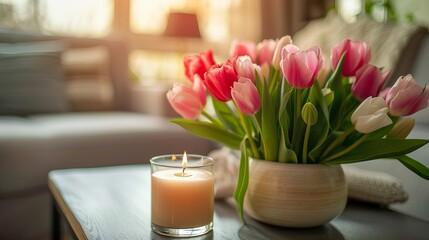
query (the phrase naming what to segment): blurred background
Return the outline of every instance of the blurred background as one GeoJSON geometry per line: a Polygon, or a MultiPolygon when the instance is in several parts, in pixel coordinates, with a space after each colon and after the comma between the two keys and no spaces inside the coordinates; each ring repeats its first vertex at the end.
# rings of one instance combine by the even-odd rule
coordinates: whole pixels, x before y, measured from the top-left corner
{"type": "MultiPolygon", "coordinates": [[[[54,169],[139,164],[157,155],[188,150],[193,153],[206,154],[219,146],[211,142],[194,136],[168,121],[172,116],[178,116],[167,102],[165,95],[174,82],[186,82],[183,63],[184,56],[212,49],[216,62],[220,63],[229,58],[230,43],[233,39],[259,41],[270,38],[276,39],[289,34],[296,45],[303,49],[318,44],[324,54],[324,63],[329,64],[330,48],[345,38],[366,41],[372,50],[371,64],[393,70],[388,85],[402,75],[412,73],[421,86],[428,83],[429,69],[429,0],[160,0],[0,0],[0,239],[48,239],[50,235],[52,206],[47,184],[48,172],[54,169]]],[[[429,185],[411,172],[391,162],[370,165],[367,169],[387,172],[402,180],[411,199],[405,204],[393,208],[429,221],[429,190],[422,191],[429,185]]],[[[427,138],[429,134],[429,108],[416,114],[415,138],[427,138]]],[[[412,157],[423,160],[427,158],[429,150],[423,148],[412,157]]]]}
{"type": "Polygon", "coordinates": [[[429,26],[429,3],[425,0],[402,1],[398,0],[336,0],[267,0],[161,0],[157,1],[141,0],[0,0],[0,28],[53,35],[95,38],[119,37],[127,43],[130,73],[133,78],[142,84],[150,84],[154,82],[170,82],[184,79],[182,61],[183,54],[199,52],[209,48],[213,48],[217,58],[222,60],[227,57],[230,41],[234,38],[258,41],[267,38],[277,38],[285,34],[292,35],[305,25],[308,21],[325,16],[328,11],[335,8],[344,20],[351,22],[363,15],[372,15],[376,21],[418,22],[424,25],[429,26]],[[167,25],[172,23],[179,25],[194,24],[197,28],[193,30],[198,32],[187,36],[178,31],[166,35],[167,25]],[[169,22],[170,13],[191,13],[195,18],[182,19],[183,15],[177,15],[173,22],[169,22]]]}

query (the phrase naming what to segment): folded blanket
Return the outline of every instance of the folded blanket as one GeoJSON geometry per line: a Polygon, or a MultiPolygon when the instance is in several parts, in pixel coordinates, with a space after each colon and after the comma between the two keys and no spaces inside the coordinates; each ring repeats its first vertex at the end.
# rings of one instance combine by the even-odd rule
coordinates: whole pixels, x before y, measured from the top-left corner
{"type": "MultiPolygon", "coordinates": [[[[348,186],[348,196],[352,199],[384,205],[388,205],[393,203],[404,202],[408,199],[408,194],[404,191],[401,181],[387,173],[365,170],[350,166],[342,165],[348,186]]],[[[215,161],[215,195],[216,199],[227,198],[233,196],[238,175],[240,152],[224,147],[218,150],[213,151],[209,154],[215,161]]]]}

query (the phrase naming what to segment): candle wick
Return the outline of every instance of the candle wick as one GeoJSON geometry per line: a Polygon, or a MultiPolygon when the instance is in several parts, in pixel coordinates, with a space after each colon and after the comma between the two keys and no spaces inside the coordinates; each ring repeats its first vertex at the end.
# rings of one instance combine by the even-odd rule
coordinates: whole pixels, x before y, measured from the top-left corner
{"type": "Polygon", "coordinates": [[[182,168],[182,176],[185,176],[185,172],[184,174],[186,168],[182,168]]]}

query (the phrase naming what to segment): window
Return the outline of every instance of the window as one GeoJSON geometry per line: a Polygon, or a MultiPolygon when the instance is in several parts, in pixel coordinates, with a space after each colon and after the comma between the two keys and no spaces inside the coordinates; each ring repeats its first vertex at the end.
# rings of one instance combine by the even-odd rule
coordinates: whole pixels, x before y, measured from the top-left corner
{"type": "Polygon", "coordinates": [[[113,14],[113,6],[114,0],[75,0],[71,1],[65,0],[0,0],[0,26],[5,28],[35,31],[39,31],[46,34],[76,36],[99,37],[105,36],[110,32],[113,14]]]}
{"type": "Polygon", "coordinates": [[[156,81],[172,82],[180,80],[184,81],[182,59],[185,54],[200,52],[208,48],[213,49],[220,61],[227,57],[229,44],[232,38],[238,38],[250,40],[259,40],[260,32],[260,12],[260,0],[119,0],[0,0],[0,28],[4,28],[37,31],[50,35],[86,37],[102,37],[119,34],[127,43],[129,52],[130,69],[142,82],[149,83],[156,81]],[[196,13],[202,39],[170,38],[165,38],[161,35],[165,32],[169,12],[196,13]]]}

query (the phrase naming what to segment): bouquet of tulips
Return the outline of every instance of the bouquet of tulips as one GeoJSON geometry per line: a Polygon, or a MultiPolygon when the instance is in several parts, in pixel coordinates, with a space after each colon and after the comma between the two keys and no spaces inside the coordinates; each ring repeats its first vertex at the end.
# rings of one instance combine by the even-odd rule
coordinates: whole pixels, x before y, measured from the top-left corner
{"type": "Polygon", "coordinates": [[[278,40],[265,40],[257,44],[252,42],[236,41],[232,43],[229,60],[217,65],[210,50],[184,59],[185,71],[190,85],[177,84],[166,94],[171,105],[183,118],[170,120],[198,136],[218,141],[231,148],[241,150],[240,171],[235,194],[240,213],[249,178],[248,167],[248,157],[269,161],[276,161],[284,163],[319,164],[344,164],[383,158],[398,160],[404,165],[425,179],[429,179],[429,168],[406,155],[426,144],[428,140],[406,138],[414,126],[414,119],[408,116],[428,106],[429,87],[420,87],[410,74],[400,78],[390,87],[382,89],[390,73],[370,64],[371,54],[370,49],[365,42],[346,39],[334,46],[331,51],[331,70],[324,69],[321,49],[317,46],[301,51],[288,35],[278,40]],[[214,111],[208,113],[205,109],[207,101],[211,101],[214,111]]]}

